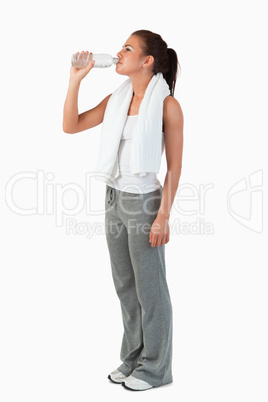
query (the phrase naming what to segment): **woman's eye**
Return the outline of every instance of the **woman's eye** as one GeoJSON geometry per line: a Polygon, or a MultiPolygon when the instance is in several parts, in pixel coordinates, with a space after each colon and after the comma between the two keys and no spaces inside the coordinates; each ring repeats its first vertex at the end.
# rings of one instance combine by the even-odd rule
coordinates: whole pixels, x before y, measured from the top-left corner
{"type": "Polygon", "coordinates": [[[130,49],[128,48],[125,49],[128,51],[130,51],[130,49]]]}

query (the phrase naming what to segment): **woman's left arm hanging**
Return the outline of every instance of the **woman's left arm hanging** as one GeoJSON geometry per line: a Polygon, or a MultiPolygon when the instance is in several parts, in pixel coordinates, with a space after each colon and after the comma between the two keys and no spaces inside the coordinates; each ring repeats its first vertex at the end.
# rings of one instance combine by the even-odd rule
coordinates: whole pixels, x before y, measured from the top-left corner
{"type": "Polygon", "coordinates": [[[152,247],[155,247],[166,244],[169,240],[169,220],[171,208],[178,188],[182,165],[183,141],[183,133],[184,119],[181,107],[178,101],[172,96],[165,97],[163,108],[163,116],[165,139],[165,147],[167,166],[167,171],[164,182],[161,202],[157,216],[151,227],[149,237],[149,241],[152,247]]]}

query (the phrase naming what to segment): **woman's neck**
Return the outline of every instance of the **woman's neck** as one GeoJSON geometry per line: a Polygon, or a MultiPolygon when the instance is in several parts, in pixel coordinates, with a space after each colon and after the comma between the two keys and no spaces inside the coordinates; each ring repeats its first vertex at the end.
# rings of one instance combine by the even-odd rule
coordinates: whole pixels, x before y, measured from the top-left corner
{"type": "Polygon", "coordinates": [[[139,76],[140,77],[130,77],[131,81],[132,81],[133,93],[133,98],[138,101],[140,100],[141,101],[144,96],[146,89],[153,76],[154,75],[152,75],[148,77],[147,75],[143,77],[139,76]]]}

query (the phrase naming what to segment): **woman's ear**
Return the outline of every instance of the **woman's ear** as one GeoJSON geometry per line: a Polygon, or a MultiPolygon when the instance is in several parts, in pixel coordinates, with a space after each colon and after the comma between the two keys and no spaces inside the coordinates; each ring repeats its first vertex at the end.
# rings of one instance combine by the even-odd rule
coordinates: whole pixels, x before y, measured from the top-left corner
{"type": "Polygon", "coordinates": [[[147,56],[144,62],[144,67],[152,67],[154,62],[154,57],[152,55],[148,55],[150,56],[147,56]]]}

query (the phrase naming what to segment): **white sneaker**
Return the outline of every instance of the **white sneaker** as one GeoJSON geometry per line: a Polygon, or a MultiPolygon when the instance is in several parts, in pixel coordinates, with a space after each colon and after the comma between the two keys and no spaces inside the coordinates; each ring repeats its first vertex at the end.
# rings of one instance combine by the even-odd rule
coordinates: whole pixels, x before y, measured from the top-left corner
{"type": "Polygon", "coordinates": [[[124,381],[123,380],[127,378],[125,375],[118,370],[117,369],[115,370],[108,375],[108,377],[112,382],[120,384],[124,381]]]}
{"type": "Polygon", "coordinates": [[[150,384],[142,380],[138,379],[131,375],[125,379],[122,383],[122,384],[125,388],[137,391],[138,391],[146,390],[154,387],[150,385],[150,384]]]}

